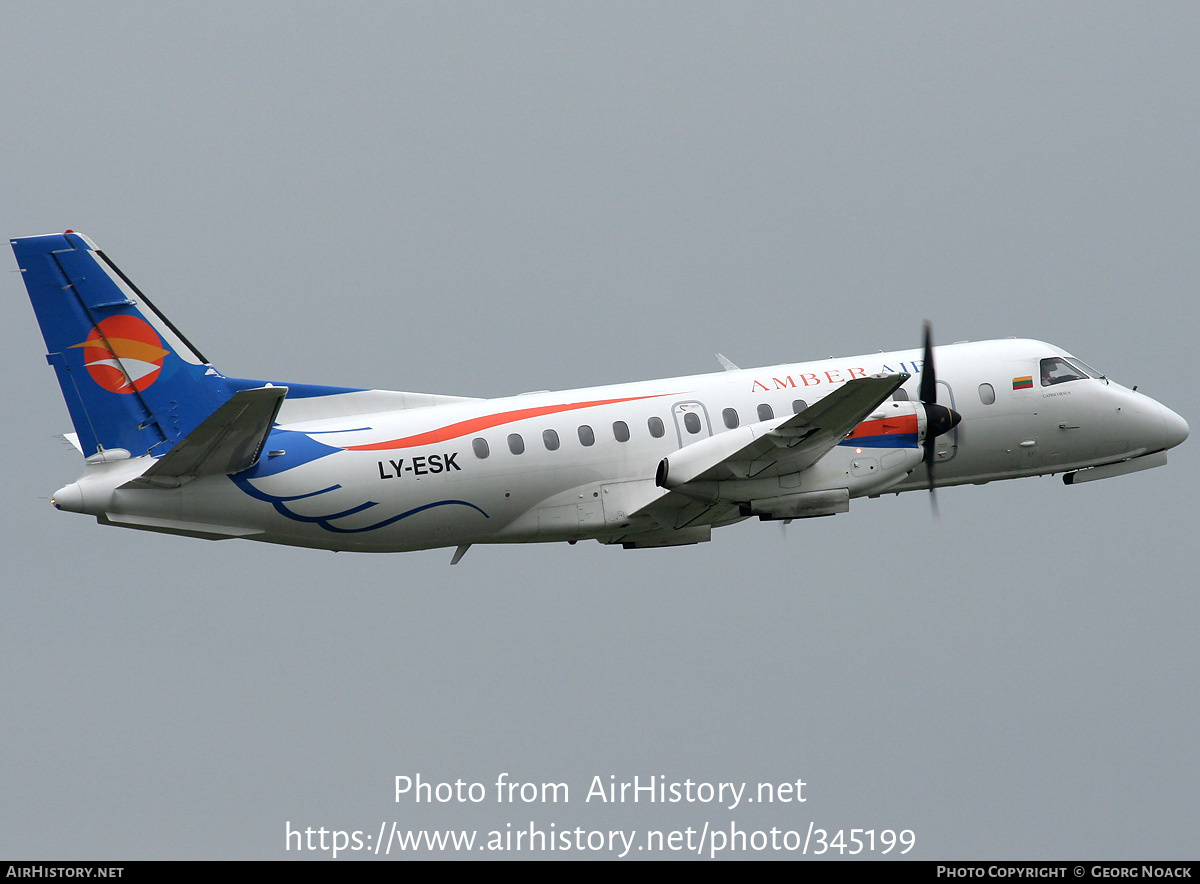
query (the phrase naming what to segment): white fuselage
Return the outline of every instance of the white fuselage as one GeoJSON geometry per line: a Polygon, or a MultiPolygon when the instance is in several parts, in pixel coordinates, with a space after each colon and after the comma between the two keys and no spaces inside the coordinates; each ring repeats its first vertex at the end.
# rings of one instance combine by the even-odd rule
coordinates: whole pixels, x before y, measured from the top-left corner
{"type": "MultiPolygon", "coordinates": [[[[594,539],[616,542],[628,528],[628,515],[664,492],[653,484],[659,462],[681,449],[731,429],[780,418],[811,405],[849,380],[881,373],[912,375],[895,398],[917,400],[922,352],[904,351],[488,400],[466,400],[399,410],[355,411],[358,393],[285,402],[259,465],[236,477],[203,477],[172,491],[116,488],[154,462],[148,457],[94,464],[80,481],[57,495],[113,524],[213,537],[239,536],[271,542],[342,550],[395,551],[478,543],[594,539]]],[[[937,347],[938,402],[961,414],[961,424],[935,440],[936,483],[950,485],[1077,470],[1166,450],[1187,437],[1187,423],[1151,398],[1099,377],[1081,377],[1065,383],[1042,384],[1038,362],[1067,353],[1054,346],[1031,340],[1001,340],[937,347]]],[[[885,482],[855,484],[849,497],[930,487],[918,453],[885,482]]],[[[849,476],[860,463],[844,460],[864,453],[833,450],[828,469],[849,476]]],[[[717,526],[746,517],[715,508],[694,527],[717,526]]],[[[799,480],[778,477],[780,489],[797,488],[799,480]]]]}

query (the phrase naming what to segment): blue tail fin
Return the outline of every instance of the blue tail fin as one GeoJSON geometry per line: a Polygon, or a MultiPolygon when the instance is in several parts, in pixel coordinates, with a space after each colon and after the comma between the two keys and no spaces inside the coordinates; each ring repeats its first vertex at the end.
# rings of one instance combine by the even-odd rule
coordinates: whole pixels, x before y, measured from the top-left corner
{"type": "Polygon", "coordinates": [[[48,349],[48,361],[54,368],[85,456],[103,450],[124,449],[134,456],[163,454],[233,395],[236,386],[222,377],[129,280],[88,238],[72,231],[10,240],[48,349]]]}

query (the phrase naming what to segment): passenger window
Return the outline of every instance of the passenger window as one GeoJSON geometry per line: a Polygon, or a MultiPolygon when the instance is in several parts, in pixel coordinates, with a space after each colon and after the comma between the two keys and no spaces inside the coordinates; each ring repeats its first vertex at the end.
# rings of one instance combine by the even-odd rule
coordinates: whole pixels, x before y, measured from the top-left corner
{"type": "Polygon", "coordinates": [[[514,433],[507,436],[508,446],[512,454],[519,455],[523,453],[525,449],[524,441],[521,435],[514,433]]]}
{"type": "Polygon", "coordinates": [[[806,409],[808,406],[804,399],[798,399],[793,401],[792,405],[793,413],[797,414],[806,409]]]}
{"type": "Polygon", "coordinates": [[[548,429],[543,432],[543,441],[547,450],[552,451],[559,449],[560,441],[557,432],[552,429],[548,429]]]}
{"type": "Polygon", "coordinates": [[[996,399],[995,391],[992,385],[988,383],[981,383],[978,388],[981,401],[984,405],[991,405],[995,403],[996,399]]]}
{"type": "Polygon", "coordinates": [[[1076,380],[1085,379],[1087,376],[1062,358],[1055,357],[1040,360],[1041,386],[1049,386],[1076,380]]]}
{"type": "Polygon", "coordinates": [[[650,434],[653,438],[662,438],[665,432],[664,422],[658,416],[653,416],[648,419],[648,427],[650,434]]]}
{"type": "Polygon", "coordinates": [[[684,414],[684,425],[687,431],[691,434],[698,434],[701,430],[701,422],[699,416],[694,412],[688,412],[684,414]]]}
{"type": "Polygon", "coordinates": [[[615,439],[619,442],[626,442],[630,439],[630,434],[628,426],[624,421],[615,421],[612,427],[615,439]]]}
{"type": "Polygon", "coordinates": [[[757,411],[759,421],[765,421],[773,419],[774,417],[773,409],[769,404],[763,403],[758,406],[757,411]]]}
{"type": "Polygon", "coordinates": [[[578,429],[578,435],[580,443],[586,447],[592,446],[595,442],[595,436],[591,427],[587,425],[581,425],[578,429]]]}
{"type": "Polygon", "coordinates": [[[722,413],[724,424],[729,429],[736,429],[740,422],[738,412],[733,408],[725,408],[722,413]]]}
{"type": "Polygon", "coordinates": [[[481,437],[476,437],[472,442],[473,451],[477,458],[482,459],[486,459],[490,453],[487,441],[481,437]]]}
{"type": "Polygon", "coordinates": [[[902,388],[897,388],[893,394],[892,399],[895,401],[910,401],[910,398],[907,392],[902,388]]]}

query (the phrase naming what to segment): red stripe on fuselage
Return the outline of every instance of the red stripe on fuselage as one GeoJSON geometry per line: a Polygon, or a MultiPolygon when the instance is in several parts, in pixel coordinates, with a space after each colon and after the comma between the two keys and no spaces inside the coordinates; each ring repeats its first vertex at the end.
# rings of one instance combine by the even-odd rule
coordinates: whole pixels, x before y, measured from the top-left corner
{"type": "Polygon", "coordinates": [[[438,443],[517,421],[598,406],[643,400],[669,394],[652,395],[542,406],[499,413],[466,420],[433,430],[397,439],[364,445],[348,446],[343,450],[354,451],[370,451],[396,449],[438,443]]]}
{"type": "Polygon", "coordinates": [[[845,438],[849,440],[859,437],[874,437],[899,434],[918,434],[918,424],[916,415],[910,414],[897,417],[865,421],[861,423],[849,434],[845,438]]]}

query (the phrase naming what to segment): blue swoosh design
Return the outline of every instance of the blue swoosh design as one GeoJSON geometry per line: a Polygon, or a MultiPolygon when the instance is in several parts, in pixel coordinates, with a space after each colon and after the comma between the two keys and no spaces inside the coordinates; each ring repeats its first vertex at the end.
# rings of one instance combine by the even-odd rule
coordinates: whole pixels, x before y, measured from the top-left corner
{"type": "Polygon", "coordinates": [[[485,518],[491,518],[483,509],[467,501],[454,499],[436,501],[421,505],[362,527],[348,528],[335,525],[334,521],[364,512],[381,504],[375,501],[369,501],[334,512],[316,516],[304,515],[296,512],[287,505],[292,501],[309,500],[343,488],[339,483],[310,492],[288,496],[270,495],[251,484],[251,480],[274,476],[332,454],[341,453],[342,449],[320,443],[304,433],[275,429],[270,435],[266,448],[270,450],[283,450],[287,453],[273,457],[263,457],[254,467],[229,477],[239,489],[251,497],[272,505],[277,512],[289,519],[302,523],[315,524],[332,533],[347,534],[367,532],[383,528],[427,510],[444,506],[465,506],[478,512],[485,518]]]}
{"type": "Polygon", "coordinates": [[[305,433],[276,428],[272,430],[264,447],[264,451],[284,451],[284,454],[275,456],[265,455],[253,467],[238,474],[238,478],[261,478],[275,475],[333,454],[340,453],[343,449],[323,444],[315,440],[305,433]]]}
{"type": "Polygon", "coordinates": [[[230,476],[236,485],[245,493],[254,498],[272,505],[277,512],[289,519],[304,523],[315,524],[332,533],[346,534],[361,533],[380,529],[432,508],[454,505],[465,506],[478,512],[486,518],[491,517],[479,507],[467,501],[450,499],[427,503],[366,526],[354,528],[346,528],[333,525],[332,521],[362,512],[380,504],[374,501],[368,501],[354,507],[322,516],[305,516],[294,512],[286,506],[289,501],[308,499],[342,488],[336,484],[320,490],[304,494],[282,497],[266,494],[253,486],[240,476],[230,476]]]}

